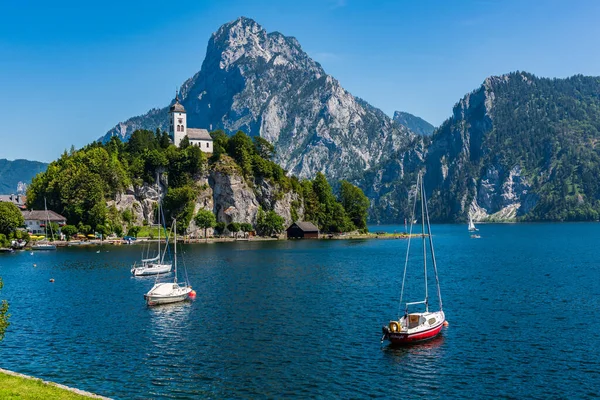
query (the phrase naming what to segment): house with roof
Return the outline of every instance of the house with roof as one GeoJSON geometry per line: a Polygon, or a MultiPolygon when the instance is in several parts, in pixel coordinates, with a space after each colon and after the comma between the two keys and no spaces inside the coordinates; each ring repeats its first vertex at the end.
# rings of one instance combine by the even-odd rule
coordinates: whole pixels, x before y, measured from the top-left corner
{"type": "Polygon", "coordinates": [[[0,202],[10,202],[16,205],[19,209],[23,210],[26,209],[26,196],[21,194],[12,194],[8,195],[0,195],[0,202]]]}
{"type": "Polygon", "coordinates": [[[169,110],[169,135],[174,145],[179,147],[184,137],[187,136],[190,144],[191,145],[199,147],[204,153],[213,153],[213,141],[207,129],[191,128],[187,128],[187,118],[186,111],[182,104],[179,101],[178,94],[176,94],[175,101],[169,110]]]}
{"type": "Polygon", "coordinates": [[[312,222],[297,221],[292,224],[286,231],[288,240],[289,239],[310,238],[314,238],[318,239],[319,235],[319,230],[312,222]]]}
{"type": "Polygon", "coordinates": [[[45,229],[47,221],[53,222],[57,223],[59,227],[66,225],[66,218],[63,216],[53,211],[49,210],[48,211],[42,210],[21,210],[22,214],[25,221],[25,225],[28,232],[35,234],[41,234],[45,233],[45,229]]]}

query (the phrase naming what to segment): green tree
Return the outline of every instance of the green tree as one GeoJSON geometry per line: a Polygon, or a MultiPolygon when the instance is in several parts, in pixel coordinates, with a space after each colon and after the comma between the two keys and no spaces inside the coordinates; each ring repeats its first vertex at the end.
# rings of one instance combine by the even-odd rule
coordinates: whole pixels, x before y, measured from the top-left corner
{"type": "Polygon", "coordinates": [[[215,225],[214,229],[215,231],[218,235],[222,235],[226,227],[226,224],[223,222],[217,222],[215,225]]]}
{"type": "Polygon", "coordinates": [[[254,229],[253,228],[252,224],[245,222],[243,223],[241,223],[240,226],[241,231],[245,232],[246,233],[250,232],[254,229]]]}
{"type": "Polygon", "coordinates": [[[284,219],[272,210],[271,210],[266,213],[259,207],[257,218],[257,229],[262,236],[271,236],[279,233],[284,230],[284,219]]]}
{"type": "Polygon", "coordinates": [[[229,138],[225,132],[221,130],[217,130],[210,133],[213,140],[213,152],[212,161],[218,161],[221,155],[227,153],[228,145],[229,138]]]}
{"type": "Polygon", "coordinates": [[[236,222],[232,222],[227,225],[227,229],[231,232],[237,237],[237,234],[240,230],[240,224],[236,222]]]}
{"type": "Polygon", "coordinates": [[[62,227],[61,231],[64,233],[68,240],[73,236],[77,234],[78,230],[76,226],[72,225],[66,225],[62,227]]]}
{"type": "Polygon", "coordinates": [[[185,233],[194,214],[196,191],[191,185],[178,188],[169,188],[163,202],[165,212],[167,220],[177,219],[177,231],[181,234],[185,233]]]}
{"type": "Polygon", "coordinates": [[[270,142],[263,138],[259,136],[254,136],[252,140],[253,140],[254,151],[261,157],[264,159],[269,160],[273,158],[275,154],[275,148],[270,142]]]}
{"type": "Polygon", "coordinates": [[[24,219],[21,212],[17,206],[10,202],[0,202],[0,233],[7,235],[11,234],[15,229],[24,225],[24,219]]]}
{"type": "Polygon", "coordinates": [[[366,197],[361,189],[344,180],[342,180],[340,188],[340,201],[347,215],[357,229],[365,229],[367,226],[367,221],[368,211],[370,204],[369,199],[366,197]]]}
{"type": "Polygon", "coordinates": [[[252,172],[252,157],[254,153],[254,147],[251,138],[241,131],[238,131],[235,135],[230,138],[228,142],[228,153],[242,169],[245,176],[250,176],[252,172]]]}
{"type": "Polygon", "coordinates": [[[215,227],[216,223],[216,219],[212,211],[204,209],[200,209],[196,215],[194,219],[195,223],[199,228],[204,229],[204,237],[207,238],[207,229],[215,227]]]}
{"type": "MultiPolygon", "coordinates": [[[[3,299],[0,308],[0,340],[1,342],[4,338],[6,330],[10,324],[8,321],[10,314],[8,314],[9,305],[7,301],[3,299]]],[[[3,287],[3,282],[1,278],[0,279],[0,291],[3,287]]]]}
{"type": "Polygon", "coordinates": [[[137,237],[142,228],[139,226],[129,226],[127,234],[130,236],[137,237]]]}
{"type": "Polygon", "coordinates": [[[190,142],[188,137],[186,134],[181,141],[179,145],[180,150],[181,149],[185,149],[189,147],[190,146],[190,142]]]}

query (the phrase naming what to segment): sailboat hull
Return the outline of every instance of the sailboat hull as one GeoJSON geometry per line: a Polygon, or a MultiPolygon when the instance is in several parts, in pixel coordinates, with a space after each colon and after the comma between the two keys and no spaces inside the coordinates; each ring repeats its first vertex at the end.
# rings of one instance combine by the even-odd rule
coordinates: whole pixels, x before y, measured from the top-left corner
{"type": "Polygon", "coordinates": [[[181,286],[176,283],[158,283],[146,294],[144,295],[147,305],[151,306],[163,304],[175,303],[187,300],[192,290],[190,286],[181,286]]]}
{"type": "Polygon", "coordinates": [[[56,246],[52,244],[36,244],[31,247],[31,250],[56,250],[56,246]]]}
{"type": "Polygon", "coordinates": [[[150,264],[139,267],[132,268],[131,272],[135,276],[145,276],[152,275],[163,274],[171,272],[172,264],[150,264]]]}
{"type": "Polygon", "coordinates": [[[426,341],[437,337],[441,332],[444,325],[445,319],[444,313],[440,311],[433,313],[424,313],[410,314],[408,317],[414,316],[422,319],[422,323],[413,327],[407,328],[409,326],[409,322],[406,317],[401,318],[399,322],[391,321],[389,326],[382,327],[384,338],[394,344],[411,344],[426,341]],[[430,324],[426,322],[432,319],[436,319],[434,323],[430,324]],[[392,330],[394,324],[401,329],[392,330]]]}

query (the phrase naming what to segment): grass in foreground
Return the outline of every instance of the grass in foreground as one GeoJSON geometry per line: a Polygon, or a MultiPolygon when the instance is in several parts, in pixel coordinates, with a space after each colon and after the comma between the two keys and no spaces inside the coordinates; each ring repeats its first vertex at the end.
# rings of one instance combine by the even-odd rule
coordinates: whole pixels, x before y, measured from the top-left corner
{"type": "Polygon", "coordinates": [[[75,399],[80,400],[85,399],[89,400],[90,397],[80,395],[46,383],[38,379],[28,379],[11,375],[0,373],[0,399],[21,399],[44,400],[51,399],[68,400],[75,399]]]}

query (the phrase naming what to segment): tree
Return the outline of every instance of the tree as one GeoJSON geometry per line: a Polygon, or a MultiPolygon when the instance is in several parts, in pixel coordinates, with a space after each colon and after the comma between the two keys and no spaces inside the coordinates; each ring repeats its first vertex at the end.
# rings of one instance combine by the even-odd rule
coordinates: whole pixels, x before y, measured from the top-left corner
{"type": "Polygon", "coordinates": [[[232,222],[227,225],[227,229],[231,232],[237,237],[237,232],[241,231],[240,230],[240,224],[236,222],[232,222]]]}
{"type": "Polygon", "coordinates": [[[261,234],[263,236],[271,236],[278,233],[282,232],[284,228],[284,219],[272,210],[266,213],[260,207],[257,217],[257,229],[261,234]]]}
{"type": "Polygon", "coordinates": [[[129,236],[137,237],[137,236],[141,230],[141,227],[139,226],[131,226],[128,228],[128,232],[127,232],[129,236]]]}
{"type": "Polygon", "coordinates": [[[167,220],[177,219],[177,230],[180,234],[184,234],[188,226],[194,215],[196,192],[193,186],[184,186],[179,188],[169,188],[163,202],[165,212],[167,220]]]}
{"type": "Polygon", "coordinates": [[[194,220],[196,224],[199,228],[204,229],[204,237],[207,238],[207,229],[215,227],[216,223],[216,219],[213,213],[209,210],[204,209],[200,209],[196,215],[194,220]]]}
{"type": "Polygon", "coordinates": [[[180,150],[181,149],[185,149],[189,147],[190,145],[189,137],[186,134],[181,141],[179,145],[180,150]]]}
{"type": "MultiPolygon", "coordinates": [[[[2,341],[4,337],[6,329],[7,329],[10,324],[8,321],[10,314],[8,314],[8,310],[9,306],[8,302],[6,300],[2,300],[2,302],[0,308],[0,341],[2,341]]],[[[0,291],[3,287],[3,282],[1,278],[0,279],[0,291]]]]}
{"type": "Polygon", "coordinates": [[[225,229],[226,225],[224,222],[217,222],[214,227],[215,231],[218,235],[221,235],[225,229]]]}
{"type": "Polygon", "coordinates": [[[64,233],[68,240],[73,236],[77,234],[78,230],[76,226],[72,225],[66,225],[62,227],[61,231],[64,233]]]}
{"type": "Polygon", "coordinates": [[[261,157],[267,160],[272,159],[275,154],[275,148],[270,142],[263,138],[259,136],[253,136],[253,143],[255,152],[261,157]]]}
{"type": "Polygon", "coordinates": [[[347,215],[357,229],[365,229],[367,226],[368,209],[370,205],[369,199],[366,197],[361,189],[342,179],[340,189],[340,201],[347,215]]]}
{"type": "Polygon", "coordinates": [[[14,204],[10,202],[0,202],[0,232],[8,236],[19,227],[24,226],[24,219],[22,214],[18,207],[14,204]]]}
{"type": "Polygon", "coordinates": [[[245,232],[246,233],[250,232],[254,229],[253,228],[252,224],[245,222],[243,223],[241,223],[240,226],[241,231],[245,232]]]}

